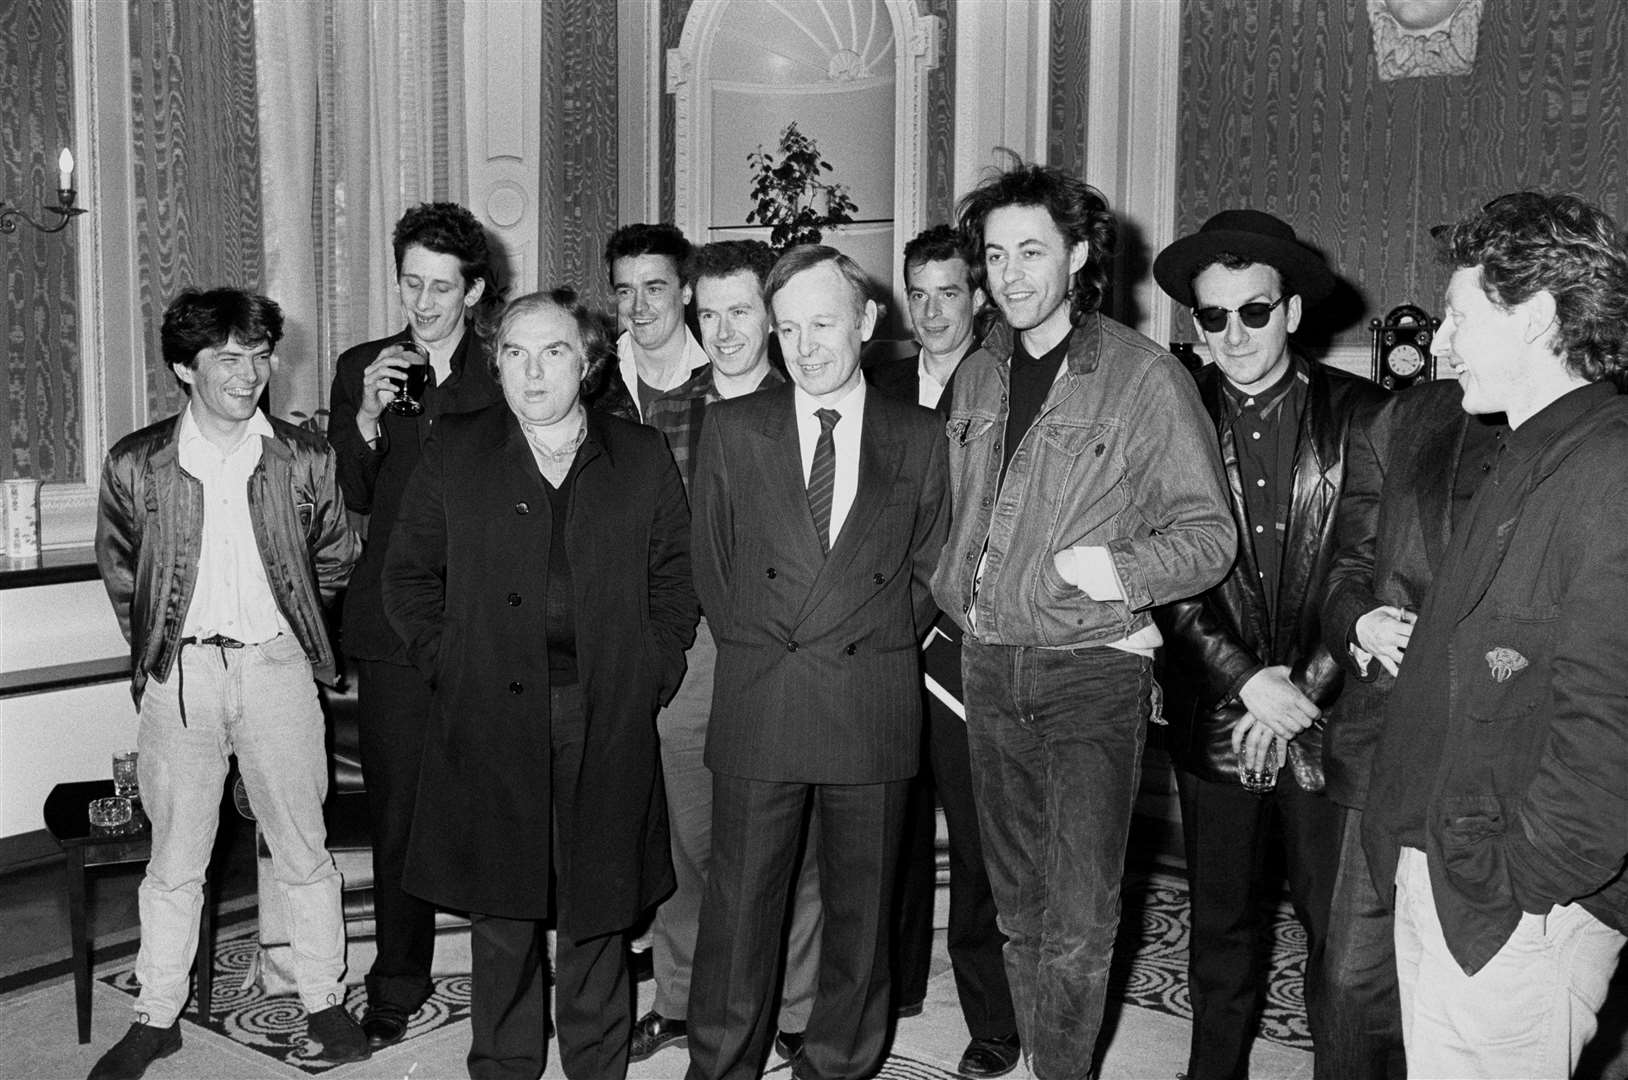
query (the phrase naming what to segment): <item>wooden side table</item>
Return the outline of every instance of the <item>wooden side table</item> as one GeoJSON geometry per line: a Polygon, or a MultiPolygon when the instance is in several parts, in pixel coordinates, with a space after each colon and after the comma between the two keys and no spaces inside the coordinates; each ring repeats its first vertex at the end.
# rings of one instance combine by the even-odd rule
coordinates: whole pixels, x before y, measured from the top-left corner
{"type": "MultiPolygon", "coordinates": [[[[43,812],[47,830],[65,854],[79,1044],[89,1043],[91,1024],[90,987],[91,978],[86,901],[86,872],[95,868],[146,862],[151,857],[151,830],[144,818],[141,830],[130,835],[107,838],[93,837],[86,810],[90,800],[113,795],[112,779],[57,784],[46,798],[43,812]]],[[[200,946],[195,958],[198,1020],[207,1023],[211,1001],[214,945],[214,897],[211,883],[206,879],[200,924],[200,946]]]]}

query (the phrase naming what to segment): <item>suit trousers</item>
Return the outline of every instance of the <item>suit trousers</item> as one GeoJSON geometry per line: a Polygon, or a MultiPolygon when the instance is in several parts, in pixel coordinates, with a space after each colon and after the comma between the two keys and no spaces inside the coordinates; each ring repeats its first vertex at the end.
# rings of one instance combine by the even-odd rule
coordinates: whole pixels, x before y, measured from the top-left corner
{"type": "MultiPolygon", "coordinates": [[[[571,814],[584,745],[585,721],[580,689],[574,686],[551,689],[551,731],[553,800],[554,912],[556,926],[555,1017],[562,1068],[568,1080],[624,1080],[633,1020],[633,992],[624,933],[615,933],[577,941],[566,930],[572,914],[565,902],[571,871],[568,855],[574,822],[571,814]]],[[[544,1068],[548,1009],[546,925],[543,920],[517,919],[471,912],[472,991],[471,996],[472,1045],[467,1060],[471,1080],[537,1080],[544,1068]]],[[[517,838],[516,842],[537,841],[541,838],[517,838]]]]}
{"type": "Polygon", "coordinates": [[[1361,810],[1341,807],[1342,838],[1332,898],[1322,977],[1322,1001],[1327,1020],[1324,1039],[1316,1048],[1314,1080],[1404,1080],[1407,1075],[1398,995],[1393,918],[1388,900],[1378,895],[1361,843],[1361,810]]]}
{"type": "MultiPolygon", "coordinates": [[[[925,767],[911,783],[903,845],[901,849],[894,966],[895,1006],[920,1002],[925,998],[933,943],[933,921],[937,878],[935,797],[944,810],[949,850],[949,911],[947,946],[963,1017],[972,1038],[1003,1038],[1016,1034],[1016,1019],[1003,958],[1006,937],[1000,930],[978,830],[966,722],[932,691],[927,693],[923,724],[925,767]]],[[[958,699],[961,695],[960,648],[935,634],[924,656],[924,668],[942,690],[958,699]]]]}
{"type": "Polygon", "coordinates": [[[1191,910],[1189,989],[1194,1018],[1188,1073],[1191,1080],[1239,1080],[1248,1076],[1250,1047],[1266,983],[1269,955],[1269,918],[1277,880],[1268,878],[1267,865],[1274,818],[1281,824],[1292,903],[1309,941],[1304,986],[1309,1027],[1320,1054],[1329,1028],[1321,992],[1322,969],[1340,847],[1340,808],[1324,795],[1304,792],[1288,768],[1279,771],[1275,791],[1265,796],[1254,795],[1238,784],[1207,781],[1178,768],[1176,775],[1182,810],[1191,910]]]}
{"type": "Polygon", "coordinates": [[[817,852],[824,912],[818,986],[796,1075],[802,1080],[854,1080],[871,1075],[883,1057],[889,1025],[889,917],[908,781],[846,785],[752,780],[715,773],[712,866],[702,911],[689,1019],[690,1080],[756,1080],[767,1055],[788,897],[809,815],[818,818],[817,852]]]}
{"type": "MultiPolygon", "coordinates": [[[[666,1019],[687,1019],[700,913],[706,887],[712,840],[712,775],[703,760],[718,649],[704,617],[697,628],[696,640],[686,655],[687,669],[683,683],[671,702],[657,714],[676,890],[658,907],[652,925],[653,974],[656,985],[654,1011],[666,1019]]],[[[809,844],[799,873],[786,945],[785,975],[778,1020],[780,1031],[804,1032],[814,1000],[818,968],[821,919],[818,867],[809,844]]]]}
{"type": "Polygon", "coordinates": [[[417,794],[420,764],[432,706],[430,688],[415,667],[387,662],[358,660],[359,749],[366,788],[373,862],[377,955],[365,981],[370,1008],[393,1007],[411,1016],[432,992],[431,972],[435,940],[435,906],[404,891],[401,883],[417,794]]]}

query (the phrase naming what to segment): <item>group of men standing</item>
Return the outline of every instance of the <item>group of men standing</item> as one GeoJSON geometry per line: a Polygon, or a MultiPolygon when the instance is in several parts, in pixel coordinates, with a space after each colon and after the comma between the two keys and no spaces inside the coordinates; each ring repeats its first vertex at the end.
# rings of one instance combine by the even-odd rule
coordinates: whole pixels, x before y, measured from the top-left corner
{"type": "MultiPolygon", "coordinates": [[[[1258,1002],[1271,836],[1281,833],[1295,909],[1308,934],[1306,997],[1319,1077],[1566,1075],[1587,1038],[1628,927],[1627,665],[1628,409],[1611,384],[1628,366],[1628,244],[1608,216],[1572,197],[1506,195],[1444,233],[1453,276],[1436,352],[1459,378],[1395,395],[1300,355],[1289,339],[1336,281],[1322,257],[1271,214],[1228,210],[1159,254],[1154,278],[1192,316],[1214,362],[1193,378],[1167,350],[1101,313],[1117,225],[1100,193],[1060,170],[1015,161],[962,199],[956,221],[905,246],[907,300],[919,353],[860,364],[879,315],[864,272],[835,249],[726,241],[694,248],[669,224],[622,227],[605,251],[621,329],[612,354],[568,291],[522,298],[495,321],[500,292],[481,228],[460,206],[418,206],[396,228],[394,262],[408,328],[339,358],[327,445],[255,411],[281,327],[275,304],[231,290],[182,296],[165,316],[165,360],[190,392],[182,414],[119,442],[105,472],[97,556],[132,649],[154,857],[143,885],[139,1018],[91,1076],[134,1077],[175,1049],[219,781],[235,751],[293,907],[301,992],[322,1057],[350,1061],[399,1040],[429,993],[436,903],[479,911],[472,1076],[536,1078],[544,1064],[538,919],[562,918],[560,1038],[568,1076],[613,1078],[670,1045],[688,1047],[690,1080],[757,1077],[773,1047],[802,1080],[872,1076],[897,1018],[920,1010],[930,933],[935,790],[950,832],[950,960],[970,1038],[958,1070],[976,1080],[1027,1066],[1043,1080],[1092,1076],[1148,726],[1163,723],[1180,794],[1192,907],[1190,1077],[1245,1077],[1258,1002]],[[342,646],[356,664],[375,857],[379,947],[360,1028],[341,1006],[337,875],[321,848],[321,722],[310,680],[332,664],[319,602],[349,578],[342,646]],[[521,814],[544,859],[518,878],[498,864],[515,822],[476,822],[451,788],[481,762],[452,761],[499,712],[507,746],[537,736],[556,783],[521,814]],[[661,896],[652,927],[655,1007],[635,1022],[626,1006],[624,932],[661,896]],[[466,577],[469,551],[554,521],[541,568],[466,577]],[[480,521],[487,442],[542,477],[531,500],[500,492],[502,520],[480,521]],[[523,645],[469,626],[532,604],[548,656],[522,677],[500,674],[523,645]],[[429,355],[422,416],[391,413],[412,342],[429,355]],[[587,542],[586,506],[618,524],[603,556],[587,542]],[[648,581],[649,593],[582,577],[611,564],[648,581]],[[672,461],[651,463],[632,421],[662,433],[672,461]],[[585,858],[584,837],[627,847],[626,860],[585,858]],[[605,660],[651,676],[607,690],[605,660]],[[369,517],[360,561],[342,507],[369,517]],[[615,715],[617,739],[595,750],[595,718],[615,715]],[[448,716],[451,698],[490,702],[465,719],[448,716]],[[275,675],[300,686],[272,694],[251,683],[275,675]],[[493,321],[489,364],[473,331],[493,321]]],[[[508,767],[480,805],[488,818],[517,790],[508,767]]]]}

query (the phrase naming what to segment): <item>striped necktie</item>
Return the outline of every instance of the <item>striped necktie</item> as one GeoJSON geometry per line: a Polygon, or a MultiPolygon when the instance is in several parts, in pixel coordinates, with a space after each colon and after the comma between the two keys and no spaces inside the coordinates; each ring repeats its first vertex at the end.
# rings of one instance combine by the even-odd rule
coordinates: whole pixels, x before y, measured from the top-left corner
{"type": "Polygon", "coordinates": [[[835,450],[833,430],[841,415],[836,410],[818,409],[815,414],[821,423],[807,485],[807,495],[812,518],[821,541],[822,551],[828,553],[830,548],[830,527],[835,477],[835,450]]]}

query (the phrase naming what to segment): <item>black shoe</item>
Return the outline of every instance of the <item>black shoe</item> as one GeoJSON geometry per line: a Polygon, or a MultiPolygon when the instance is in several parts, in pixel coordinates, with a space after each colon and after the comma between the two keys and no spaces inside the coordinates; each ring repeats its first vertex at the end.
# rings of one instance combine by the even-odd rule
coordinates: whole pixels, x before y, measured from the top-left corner
{"type": "Polygon", "coordinates": [[[370,1050],[376,1050],[396,1043],[404,1037],[410,1018],[406,1012],[393,1006],[386,1005],[370,1009],[361,1026],[370,1050]]]}
{"type": "Polygon", "coordinates": [[[308,1015],[307,1036],[319,1045],[320,1051],[317,1056],[321,1060],[338,1064],[367,1060],[370,1056],[368,1037],[342,1005],[333,1005],[308,1015]]]}
{"type": "Polygon", "coordinates": [[[973,1080],[988,1080],[1006,1075],[1014,1070],[1021,1057],[1020,1038],[1014,1034],[1009,1036],[997,1038],[974,1038],[969,1044],[958,1065],[958,1074],[973,1080]]]}
{"type": "Polygon", "coordinates": [[[901,1004],[895,1007],[894,1012],[895,1018],[900,1019],[910,1018],[921,1015],[924,1010],[924,1000],[919,999],[913,1002],[901,1004]]]}
{"type": "Polygon", "coordinates": [[[778,1031],[774,1040],[773,1047],[775,1052],[782,1060],[793,1061],[802,1053],[805,1039],[804,1032],[794,1032],[778,1031]]]}
{"type": "Polygon", "coordinates": [[[634,1026],[629,1048],[629,1062],[643,1062],[667,1046],[687,1047],[687,1021],[667,1018],[652,1010],[637,1021],[634,1026]]]}
{"type": "Polygon", "coordinates": [[[89,1075],[89,1080],[139,1080],[152,1062],[175,1053],[182,1047],[182,1039],[178,1024],[173,1023],[165,1029],[137,1022],[131,1024],[125,1035],[100,1058],[89,1075]]]}

